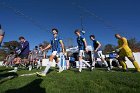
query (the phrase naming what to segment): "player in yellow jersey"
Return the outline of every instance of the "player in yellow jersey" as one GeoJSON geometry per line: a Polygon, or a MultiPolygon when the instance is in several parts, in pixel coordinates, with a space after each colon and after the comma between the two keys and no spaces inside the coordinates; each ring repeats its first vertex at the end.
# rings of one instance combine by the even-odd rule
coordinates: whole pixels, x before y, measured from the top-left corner
{"type": "Polygon", "coordinates": [[[126,57],[131,61],[138,72],[140,72],[140,67],[138,63],[135,59],[131,50],[128,45],[127,39],[126,38],[119,35],[120,34],[115,34],[115,36],[118,40],[118,49],[116,49],[116,53],[117,51],[119,55],[118,61],[119,59],[120,63],[125,71],[127,70],[127,66],[125,62],[125,57],[126,57]]]}

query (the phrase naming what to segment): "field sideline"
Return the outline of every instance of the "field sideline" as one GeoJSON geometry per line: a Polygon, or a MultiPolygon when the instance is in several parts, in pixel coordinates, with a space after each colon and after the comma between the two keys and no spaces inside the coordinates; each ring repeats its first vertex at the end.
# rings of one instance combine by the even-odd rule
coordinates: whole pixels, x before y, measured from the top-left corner
{"type": "Polygon", "coordinates": [[[128,72],[115,71],[118,69],[116,69],[110,72],[105,71],[105,69],[98,68],[93,71],[92,72],[87,69],[83,70],[83,72],[78,74],[77,69],[74,69],[62,72],[63,73],[57,73],[56,69],[52,68],[49,74],[45,77],[39,77],[35,75],[34,73],[38,71],[39,70],[26,71],[28,70],[20,70],[16,73],[11,72],[13,73],[8,72],[11,68],[0,67],[0,93],[140,93],[140,73],[134,73],[134,69],[130,69],[130,71],[128,72]],[[27,74],[31,74],[32,73],[34,74],[28,76],[27,74]]]}

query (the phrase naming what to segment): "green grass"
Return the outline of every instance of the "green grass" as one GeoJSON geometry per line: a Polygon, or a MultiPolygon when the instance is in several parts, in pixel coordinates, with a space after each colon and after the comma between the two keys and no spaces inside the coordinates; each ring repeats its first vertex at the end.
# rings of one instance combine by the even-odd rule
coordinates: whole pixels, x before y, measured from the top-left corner
{"type": "Polygon", "coordinates": [[[45,77],[39,77],[35,75],[30,76],[20,77],[21,74],[33,73],[37,71],[37,70],[34,69],[33,71],[21,70],[16,73],[11,73],[11,74],[7,72],[11,68],[0,67],[0,77],[4,77],[10,75],[15,75],[17,76],[11,79],[6,79],[0,78],[0,93],[140,93],[140,73],[133,73],[133,69],[132,69],[128,72],[124,72],[112,70],[114,71],[110,72],[105,71],[105,69],[99,69],[99,68],[91,72],[87,69],[88,70],[83,70],[83,72],[81,73],[76,72],[77,69],[73,69],[68,71],[65,71],[61,73],[56,73],[58,72],[54,69],[51,69],[50,73],[45,77]]]}

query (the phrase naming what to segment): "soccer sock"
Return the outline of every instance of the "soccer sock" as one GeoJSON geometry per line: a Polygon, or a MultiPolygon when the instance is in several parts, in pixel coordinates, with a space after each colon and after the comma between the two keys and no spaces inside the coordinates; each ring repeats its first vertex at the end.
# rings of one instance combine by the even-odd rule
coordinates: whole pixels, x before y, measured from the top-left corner
{"type": "Polygon", "coordinates": [[[79,61],[79,70],[81,73],[82,69],[82,61],[79,61]]]}
{"type": "Polygon", "coordinates": [[[60,71],[62,68],[60,62],[58,62],[57,65],[60,71]]]}
{"type": "Polygon", "coordinates": [[[86,62],[88,61],[82,60],[84,64],[85,64],[89,67],[91,67],[89,63],[86,62]]]}
{"type": "Polygon", "coordinates": [[[140,68],[138,63],[139,62],[135,61],[133,62],[132,62],[137,71],[140,72],[140,68]]]}
{"type": "Polygon", "coordinates": [[[104,61],[105,64],[108,68],[108,65],[106,61],[104,61]]]}
{"type": "Polygon", "coordinates": [[[49,70],[51,66],[51,62],[49,61],[44,71],[43,72],[44,74],[48,73],[49,70]]]}
{"type": "Polygon", "coordinates": [[[125,62],[121,61],[120,63],[123,69],[126,70],[127,68],[127,66],[125,62]]]}
{"type": "Polygon", "coordinates": [[[95,67],[95,61],[92,62],[92,67],[95,67]]]}
{"type": "Polygon", "coordinates": [[[38,65],[42,64],[40,62],[40,60],[37,61],[38,65]]]}

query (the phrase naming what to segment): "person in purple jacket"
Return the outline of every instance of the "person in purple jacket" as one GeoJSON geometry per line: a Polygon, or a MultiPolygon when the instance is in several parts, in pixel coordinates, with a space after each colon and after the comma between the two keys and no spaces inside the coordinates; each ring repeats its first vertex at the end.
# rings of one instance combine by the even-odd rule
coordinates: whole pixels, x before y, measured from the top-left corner
{"type": "Polygon", "coordinates": [[[28,67],[29,63],[27,63],[28,56],[30,51],[29,48],[29,42],[22,36],[20,37],[19,38],[20,44],[19,48],[20,52],[19,53],[19,57],[23,60],[23,64],[27,66],[25,67],[28,67]]]}
{"type": "Polygon", "coordinates": [[[19,47],[20,51],[19,55],[23,60],[24,58],[27,59],[30,51],[29,48],[29,42],[25,40],[26,39],[22,36],[20,37],[19,38],[20,42],[20,46],[19,47]]]}
{"type": "MultiPolygon", "coordinates": [[[[19,41],[19,46],[17,50],[16,51],[16,52],[18,56],[19,57],[20,57],[24,65],[27,67],[29,66],[29,63],[27,62],[29,53],[30,52],[29,47],[29,42],[25,40],[26,39],[22,36],[20,36],[19,39],[20,43],[19,41]]],[[[17,65],[15,65],[14,70],[8,71],[11,72],[17,72],[19,64],[17,65]]]]}

